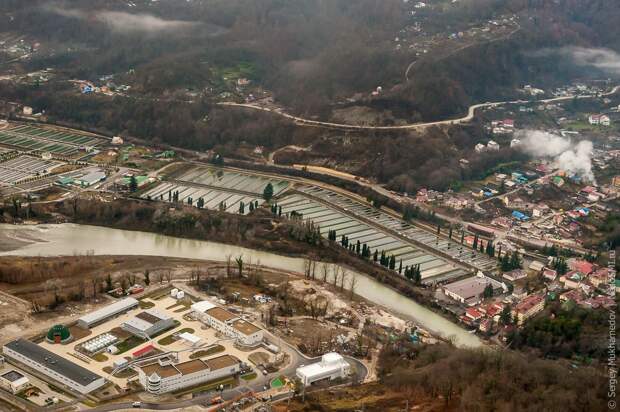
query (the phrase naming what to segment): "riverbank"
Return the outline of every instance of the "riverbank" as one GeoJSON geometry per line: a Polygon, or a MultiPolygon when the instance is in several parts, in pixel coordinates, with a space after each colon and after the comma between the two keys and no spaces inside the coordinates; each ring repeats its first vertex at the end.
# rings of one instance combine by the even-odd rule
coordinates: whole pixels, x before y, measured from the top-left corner
{"type": "MultiPolygon", "coordinates": [[[[24,231],[42,241],[12,251],[0,253],[5,256],[71,256],[76,254],[154,256],[220,261],[225,261],[227,256],[243,256],[245,262],[304,275],[306,260],[226,244],[197,240],[185,239],[150,233],[72,224],[54,225],[24,226],[0,225],[0,234],[12,230],[24,231]]],[[[409,319],[435,335],[448,339],[453,335],[456,344],[461,346],[477,347],[483,345],[481,340],[439,314],[402,295],[394,289],[370,276],[341,265],[330,265],[330,277],[334,270],[343,270],[356,278],[356,294],[376,304],[384,307],[409,319]]]]}
{"type": "Polygon", "coordinates": [[[276,217],[267,210],[261,208],[245,216],[201,209],[177,204],[172,209],[166,204],[130,198],[132,199],[117,199],[105,202],[99,200],[83,199],[35,206],[35,211],[41,223],[50,223],[67,222],[120,229],[154,233],[188,239],[211,241],[279,254],[291,257],[308,259],[314,262],[322,262],[342,264],[372,277],[399,292],[454,320],[453,316],[434,303],[431,291],[414,285],[402,276],[324,239],[315,244],[303,240],[304,234],[299,222],[276,217]]]}

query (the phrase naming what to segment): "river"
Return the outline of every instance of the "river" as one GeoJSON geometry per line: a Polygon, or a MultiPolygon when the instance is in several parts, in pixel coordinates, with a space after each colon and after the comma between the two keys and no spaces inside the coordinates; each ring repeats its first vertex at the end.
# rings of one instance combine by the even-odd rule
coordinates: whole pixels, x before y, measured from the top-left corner
{"type": "MultiPolygon", "coordinates": [[[[242,255],[246,264],[260,264],[272,268],[301,274],[304,270],[304,260],[300,258],[293,258],[236,246],[212,242],[178,238],[151,233],[92,226],[72,224],[19,226],[0,224],[0,251],[0,256],[14,255],[25,256],[64,256],[90,253],[97,255],[131,255],[162,256],[220,261],[225,261],[227,256],[236,257],[242,255]],[[15,249],[6,251],[11,244],[15,249]]],[[[458,346],[469,347],[478,347],[483,344],[480,339],[457,325],[366,275],[347,269],[348,273],[356,276],[355,292],[366,299],[412,320],[423,328],[443,337],[452,337],[458,346]]]]}

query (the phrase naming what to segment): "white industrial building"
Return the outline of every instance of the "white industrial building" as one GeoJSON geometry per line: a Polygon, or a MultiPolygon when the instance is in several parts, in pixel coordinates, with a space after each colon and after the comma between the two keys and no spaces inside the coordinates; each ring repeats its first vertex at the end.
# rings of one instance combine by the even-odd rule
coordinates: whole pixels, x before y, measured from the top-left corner
{"type": "Polygon", "coordinates": [[[240,372],[242,365],[240,360],[230,355],[224,355],[215,358],[203,360],[197,359],[175,364],[170,358],[162,358],[149,364],[135,367],[140,384],[144,387],[147,392],[154,394],[161,394],[186,388],[198,385],[202,383],[234,375],[240,372]]]}
{"type": "Polygon", "coordinates": [[[122,329],[131,333],[136,336],[147,339],[164,330],[171,328],[174,324],[174,318],[155,309],[150,309],[139,313],[134,317],[120,324],[122,329]]]}
{"type": "Polygon", "coordinates": [[[206,324],[225,335],[235,339],[240,344],[246,346],[255,346],[262,342],[264,337],[263,330],[253,324],[226,310],[207,301],[201,301],[192,305],[192,309],[195,315],[206,324]]]}
{"type": "Polygon", "coordinates": [[[339,378],[346,378],[350,373],[350,365],[340,354],[333,352],[324,354],[319,362],[297,368],[296,373],[297,376],[305,386],[307,386],[322,380],[333,380],[339,378]]]}
{"type": "Polygon", "coordinates": [[[86,315],[78,319],[77,325],[85,329],[86,329],[103,322],[113,317],[126,312],[138,306],[139,302],[135,299],[130,297],[118,301],[86,315]]]}
{"type": "Polygon", "coordinates": [[[82,394],[87,394],[105,385],[106,380],[102,377],[81,366],[74,363],[65,358],[45,349],[38,345],[25,339],[18,339],[6,344],[3,348],[4,355],[29,367],[36,372],[44,375],[65,386],[82,394]]]}
{"type": "Polygon", "coordinates": [[[16,394],[29,387],[30,383],[29,379],[21,373],[15,370],[10,370],[0,375],[0,388],[1,388],[14,394],[16,394]]]}

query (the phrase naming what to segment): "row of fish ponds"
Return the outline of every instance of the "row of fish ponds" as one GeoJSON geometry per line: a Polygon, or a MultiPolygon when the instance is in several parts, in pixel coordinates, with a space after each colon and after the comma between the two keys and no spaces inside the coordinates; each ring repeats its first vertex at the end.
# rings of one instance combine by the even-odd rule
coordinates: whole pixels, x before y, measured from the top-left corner
{"type": "Polygon", "coordinates": [[[365,244],[371,251],[395,256],[397,267],[402,263],[403,267],[419,265],[423,283],[442,282],[465,275],[471,271],[454,261],[486,270],[494,269],[497,262],[486,255],[465,247],[454,241],[438,237],[434,234],[388,214],[335,192],[311,185],[299,185],[295,193],[288,193],[292,183],[288,180],[203,166],[196,166],[178,173],[148,189],[141,197],[145,199],[171,201],[176,197],[179,202],[196,206],[201,198],[203,208],[226,211],[230,213],[241,213],[240,203],[244,203],[243,214],[250,213],[249,204],[264,205],[263,192],[267,184],[271,184],[276,201],[283,214],[299,213],[305,221],[311,221],[319,227],[322,235],[327,238],[330,231],[335,231],[338,239],[345,235],[351,244],[365,244]]]}
{"type": "Polygon", "coordinates": [[[412,240],[440,253],[447,255],[458,261],[475,267],[485,271],[490,271],[496,269],[497,261],[485,254],[462,246],[459,242],[439,237],[435,234],[397,218],[375,208],[360,203],[340,194],[314,186],[302,186],[297,190],[331,205],[337,206],[349,214],[357,216],[367,221],[371,221],[387,229],[398,233],[398,235],[412,240]]]}
{"type": "Polygon", "coordinates": [[[242,214],[246,214],[250,212],[249,203],[260,205],[264,204],[263,191],[270,182],[273,187],[274,197],[280,194],[289,187],[289,181],[242,173],[226,171],[207,167],[195,167],[168,180],[158,184],[141,195],[145,199],[164,201],[172,201],[176,193],[178,197],[177,201],[188,204],[190,200],[193,205],[198,205],[199,198],[203,201],[203,209],[224,210],[231,213],[240,213],[240,206],[242,202],[245,206],[242,214]]]}
{"type": "MultiPolygon", "coordinates": [[[[366,245],[372,252],[377,251],[379,255],[383,252],[387,256],[394,256],[398,267],[402,262],[402,267],[419,265],[423,283],[441,282],[466,275],[469,271],[453,263],[447,259],[431,253],[411,243],[391,235],[373,226],[312,199],[300,194],[293,194],[278,200],[278,206],[282,207],[282,212],[289,215],[293,212],[300,214],[302,219],[312,222],[319,227],[322,235],[326,238],[331,230],[335,231],[338,240],[343,236],[347,237],[350,244],[355,244],[359,241],[361,245],[366,245]]],[[[423,233],[428,236],[434,238],[436,237],[425,232],[423,233]]]]}

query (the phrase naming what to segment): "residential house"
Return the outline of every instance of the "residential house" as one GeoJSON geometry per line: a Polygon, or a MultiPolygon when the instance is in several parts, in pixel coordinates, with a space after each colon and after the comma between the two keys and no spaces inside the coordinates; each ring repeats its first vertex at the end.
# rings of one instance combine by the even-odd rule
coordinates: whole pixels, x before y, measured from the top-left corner
{"type": "Polygon", "coordinates": [[[536,260],[533,260],[530,264],[528,268],[533,271],[537,273],[541,272],[545,267],[544,263],[541,262],[536,260]]]}
{"type": "Polygon", "coordinates": [[[479,326],[479,330],[484,333],[490,332],[492,330],[493,324],[493,323],[492,319],[484,319],[480,322],[479,326]]]}
{"type": "Polygon", "coordinates": [[[500,147],[498,143],[493,140],[490,140],[487,144],[487,149],[490,151],[499,151],[500,147]]]}
{"type": "Polygon", "coordinates": [[[565,302],[572,301],[578,304],[580,304],[584,301],[585,297],[584,292],[580,289],[573,289],[560,295],[560,300],[561,302],[565,302]]]}
{"type": "Polygon", "coordinates": [[[603,288],[609,285],[609,280],[615,278],[614,274],[615,274],[613,269],[604,267],[597,270],[589,275],[588,279],[593,286],[599,288],[603,288]]]}
{"type": "Polygon", "coordinates": [[[517,299],[523,299],[528,296],[528,293],[526,289],[520,286],[515,286],[517,287],[514,287],[512,294],[513,297],[517,299]]]}
{"type": "Polygon", "coordinates": [[[546,280],[553,281],[556,279],[557,275],[557,271],[554,270],[549,268],[545,268],[543,271],[542,275],[546,280]]]}
{"type": "Polygon", "coordinates": [[[591,114],[588,118],[588,120],[591,125],[595,125],[610,126],[611,122],[610,117],[604,114],[591,114]]]}
{"type": "Polygon", "coordinates": [[[474,308],[467,308],[465,311],[465,316],[473,321],[477,321],[483,318],[484,314],[474,308]]]}
{"type": "Polygon", "coordinates": [[[595,265],[591,263],[586,260],[577,258],[571,258],[567,260],[568,267],[573,271],[578,271],[585,275],[588,275],[594,271],[595,265]]]}
{"type": "Polygon", "coordinates": [[[520,269],[515,269],[508,272],[506,272],[501,276],[504,278],[512,282],[516,281],[517,280],[522,279],[527,277],[527,273],[524,270],[520,269]]]}
{"type": "Polygon", "coordinates": [[[581,273],[577,271],[571,271],[560,277],[560,282],[563,283],[564,287],[570,289],[574,289],[578,288],[580,283],[584,280],[585,276],[581,273]]]}
{"type": "Polygon", "coordinates": [[[518,325],[522,325],[526,320],[534,316],[543,310],[545,301],[544,297],[540,295],[531,295],[522,300],[521,302],[516,305],[512,312],[513,317],[516,317],[518,325]]]}
{"type": "Polygon", "coordinates": [[[615,307],[616,304],[614,299],[609,296],[605,295],[599,295],[594,297],[587,299],[581,302],[581,306],[593,309],[601,308],[602,307],[608,309],[615,307]]]}
{"type": "Polygon", "coordinates": [[[453,196],[445,200],[444,203],[445,206],[453,209],[458,210],[464,209],[468,207],[470,203],[469,199],[463,197],[459,197],[453,196]]]}
{"type": "Polygon", "coordinates": [[[537,204],[532,210],[532,214],[534,218],[540,217],[549,212],[550,209],[548,205],[544,204],[540,203],[542,204],[537,204]]]}

